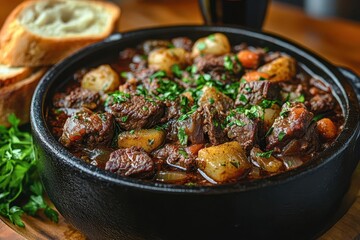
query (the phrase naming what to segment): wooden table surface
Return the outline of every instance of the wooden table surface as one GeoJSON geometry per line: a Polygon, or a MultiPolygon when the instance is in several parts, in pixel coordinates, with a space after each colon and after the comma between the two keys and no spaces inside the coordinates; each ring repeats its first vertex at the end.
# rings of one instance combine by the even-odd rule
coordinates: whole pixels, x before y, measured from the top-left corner
{"type": "MultiPolygon", "coordinates": [[[[347,67],[360,74],[360,23],[357,23],[339,19],[315,19],[307,16],[298,8],[287,5],[272,3],[269,8],[264,27],[265,31],[278,34],[291,40],[311,50],[327,59],[334,64],[347,67]]],[[[120,26],[120,31],[126,31],[139,28],[169,25],[188,24],[202,24],[202,19],[197,4],[197,0],[184,0],[180,1],[170,0],[122,0],[119,4],[122,10],[122,14],[120,26]]],[[[360,237],[360,198],[358,197],[349,210],[336,224],[320,237],[320,239],[335,239],[350,240],[360,237]]],[[[7,239],[24,240],[24,238],[6,225],[0,220],[0,239],[7,239]]],[[[16,5],[22,1],[19,0],[8,1],[0,7],[0,26],[5,18],[16,5]]],[[[357,191],[360,184],[360,179],[354,179],[351,191],[357,191]]],[[[345,199],[344,201],[352,202],[352,199],[345,199]]],[[[66,239],[73,239],[72,236],[66,239]]],[[[359,176],[360,170],[357,169],[359,176]]]]}

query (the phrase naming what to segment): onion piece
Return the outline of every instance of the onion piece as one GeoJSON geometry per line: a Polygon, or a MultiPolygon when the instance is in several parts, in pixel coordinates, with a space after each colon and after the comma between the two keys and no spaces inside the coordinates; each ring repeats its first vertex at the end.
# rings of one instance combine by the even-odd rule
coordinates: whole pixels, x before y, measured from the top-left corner
{"type": "Polygon", "coordinates": [[[156,177],[156,181],[167,183],[179,183],[184,182],[187,178],[187,176],[185,172],[173,171],[161,171],[157,173],[156,177]]]}

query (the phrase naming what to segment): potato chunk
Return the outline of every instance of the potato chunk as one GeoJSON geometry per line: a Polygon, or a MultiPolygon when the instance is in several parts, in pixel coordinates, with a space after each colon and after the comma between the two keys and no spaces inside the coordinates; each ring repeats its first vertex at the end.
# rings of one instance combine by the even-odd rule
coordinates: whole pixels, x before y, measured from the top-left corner
{"type": "Polygon", "coordinates": [[[120,84],[120,82],[118,74],[108,65],[101,65],[85,74],[81,82],[81,86],[82,88],[104,93],[111,92],[117,90],[120,84]]]}
{"type": "Polygon", "coordinates": [[[133,146],[140,147],[144,149],[145,151],[149,153],[156,149],[163,144],[165,138],[165,134],[163,131],[154,129],[141,129],[139,130],[135,130],[134,132],[130,131],[126,132],[123,132],[118,135],[118,147],[121,148],[129,148],[133,146]]]}
{"type": "Polygon", "coordinates": [[[214,105],[217,109],[224,112],[233,107],[234,104],[232,99],[216,89],[215,87],[210,87],[206,86],[202,89],[203,95],[199,98],[198,102],[199,106],[204,106],[209,103],[214,105]]]}
{"type": "Polygon", "coordinates": [[[185,49],[181,48],[174,48],[168,49],[164,48],[160,48],[160,49],[153,50],[149,55],[148,57],[149,67],[152,68],[156,70],[163,70],[169,74],[171,74],[171,67],[176,64],[182,65],[186,65],[187,59],[188,54],[185,49]]]}
{"type": "Polygon", "coordinates": [[[257,70],[260,72],[265,73],[269,75],[270,76],[269,80],[274,82],[291,80],[296,74],[296,62],[293,58],[285,56],[284,56],[274,60],[273,61],[262,66],[257,70]]]}
{"type": "Polygon", "coordinates": [[[229,142],[219,145],[201,149],[198,153],[197,164],[200,170],[201,170],[208,176],[217,182],[224,182],[242,177],[251,167],[251,165],[248,161],[245,152],[239,143],[235,141],[229,142]]]}
{"type": "Polygon", "coordinates": [[[229,53],[230,53],[231,47],[230,49],[230,44],[228,39],[224,34],[220,33],[215,33],[203,38],[198,39],[195,43],[192,49],[192,57],[196,57],[203,54],[223,55],[229,53]]]}
{"type": "Polygon", "coordinates": [[[270,154],[273,152],[262,152],[259,148],[253,147],[250,153],[251,158],[254,161],[258,164],[260,168],[266,171],[271,173],[275,173],[280,171],[282,166],[283,166],[282,162],[278,160],[270,154]]]}

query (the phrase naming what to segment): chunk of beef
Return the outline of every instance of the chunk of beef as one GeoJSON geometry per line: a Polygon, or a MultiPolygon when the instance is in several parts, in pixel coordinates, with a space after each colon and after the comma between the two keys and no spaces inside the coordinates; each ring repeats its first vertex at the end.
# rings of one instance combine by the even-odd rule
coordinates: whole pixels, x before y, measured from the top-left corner
{"type": "Polygon", "coordinates": [[[195,160],[196,156],[193,155],[188,149],[176,144],[165,144],[163,147],[153,152],[152,155],[155,158],[165,160],[167,164],[181,169],[189,171],[195,168],[196,164],[195,160]]]}
{"type": "Polygon", "coordinates": [[[211,144],[214,145],[218,145],[228,141],[229,140],[223,128],[223,124],[225,121],[226,115],[218,111],[216,107],[212,105],[208,104],[203,107],[204,121],[204,125],[203,129],[204,131],[207,135],[211,144]]]}
{"type": "Polygon", "coordinates": [[[168,100],[164,101],[165,107],[165,112],[164,116],[161,120],[160,122],[163,123],[165,123],[171,120],[172,119],[178,119],[183,113],[182,108],[178,99],[177,99],[173,101],[168,100]]]}
{"type": "Polygon", "coordinates": [[[193,43],[191,39],[186,37],[176,37],[178,38],[173,38],[171,41],[175,48],[182,48],[189,52],[191,52],[192,51],[193,43]]]}
{"type": "Polygon", "coordinates": [[[169,41],[165,40],[147,40],[138,46],[139,47],[137,48],[144,52],[143,53],[147,55],[152,51],[159,48],[167,48],[172,45],[171,44],[169,41]]]}
{"type": "Polygon", "coordinates": [[[172,120],[168,122],[167,131],[167,139],[171,141],[175,141],[179,140],[179,129],[182,129],[185,133],[187,137],[188,143],[197,144],[205,143],[205,135],[203,129],[203,125],[204,117],[202,111],[198,109],[184,120],[172,120]]]}
{"type": "Polygon", "coordinates": [[[59,108],[80,108],[84,107],[92,110],[97,108],[99,104],[100,100],[100,94],[97,92],[81,88],[82,87],[77,87],[68,94],[64,93],[56,93],[53,98],[53,103],[54,107],[59,108]]]}
{"type": "Polygon", "coordinates": [[[66,121],[63,128],[63,132],[60,138],[60,142],[66,147],[70,147],[74,146],[85,145],[90,147],[99,146],[103,146],[108,145],[111,141],[113,137],[114,131],[114,120],[112,115],[108,113],[103,113],[99,114],[95,113],[88,109],[84,108],[79,111],[72,114],[66,121]]]}
{"type": "Polygon", "coordinates": [[[225,130],[227,133],[227,137],[232,140],[236,140],[248,153],[254,145],[259,141],[258,135],[261,124],[258,117],[251,118],[244,113],[234,110],[233,110],[228,113],[228,122],[227,126],[225,130]]]}
{"type": "Polygon", "coordinates": [[[158,100],[148,99],[143,96],[139,96],[135,95],[131,96],[130,95],[126,95],[119,99],[114,96],[110,97],[109,101],[104,110],[114,115],[116,121],[122,129],[129,130],[146,128],[150,128],[154,126],[159,123],[164,114],[164,104],[158,100]]]}
{"type": "Polygon", "coordinates": [[[310,90],[311,95],[312,93],[312,97],[309,102],[311,111],[315,113],[316,114],[321,113],[332,110],[335,106],[336,101],[335,100],[332,94],[321,90],[315,87],[312,87],[310,90]]]}
{"type": "Polygon", "coordinates": [[[237,74],[239,74],[241,70],[241,66],[234,56],[229,55],[223,56],[216,56],[208,54],[204,56],[196,58],[195,60],[195,64],[198,73],[203,74],[210,74],[211,78],[224,83],[229,83],[233,82],[238,79],[237,74]]]}
{"type": "Polygon", "coordinates": [[[154,163],[150,156],[141,148],[135,147],[130,147],[132,148],[119,149],[111,153],[109,159],[106,163],[105,170],[113,172],[123,176],[130,176],[140,178],[145,178],[151,176],[154,172],[154,163]]]}
{"type": "Polygon", "coordinates": [[[249,104],[256,105],[260,104],[263,100],[267,99],[268,100],[276,100],[280,98],[280,89],[279,84],[265,80],[263,81],[255,81],[243,83],[240,83],[240,85],[237,97],[235,103],[235,105],[244,105],[249,104]]]}
{"type": "Polygon", "coordinates": [[[319,147],[319,138],[318,134],[316,130],[316,123],[314,122],[310,124],[302,138],[297,139],[293,139],[284,147],[282,151],[281,156],[301,156],[306,155],[311,156],[311,153],[315,152],[319,147]]]}
{"type": "Polygon", "coordinates": [[[268,150],[274,150],[275,153],[279,153],[288,143],[294,139],[300,139],[304,136],[308,129],[312,121],[313,117],[313,113],[309,112],[306,108],[304,104],[300,103],[295,103],[291,105],[287,104],[283,104],[282,110],[279,117],[274,120],[273,129],[270,135],[266,138],[268,150]]]}

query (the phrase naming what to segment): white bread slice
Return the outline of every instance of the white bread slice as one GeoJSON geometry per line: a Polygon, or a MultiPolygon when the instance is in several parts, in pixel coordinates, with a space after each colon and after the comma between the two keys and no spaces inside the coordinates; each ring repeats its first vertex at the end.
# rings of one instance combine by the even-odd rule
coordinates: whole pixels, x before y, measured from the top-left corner
{"type": "Polygon", "coordinates": [[[0,65],[0,88],[13,84],[19,81],[24,79],[32,73],[32,69],[28,67],[9,67],[5,65],[0,65]]]}
{"type": "Polygon", "coordinates": [[[12,66],[25,66],[32,67],[53,65],[81,48],[93,43],[104,39],[116,30],[120,15],[120,10],[118,6],[109,2],[97,1],[89,1],[79,0],[75,1],[53,0],[30,0],[22,3],[17,7],[13,11],[8,17],[3,26],[0,33],[0,63],[12,66]]]}
{"type": "Polygon", "coordinates": [[[32,96],[35,89],[38,83],[41,78],[45,73],[47,69],[45,68],[39,68],[37,69],[32,69],[32,73],[25,78],[13,84],[0,88],[0,125],[4,126],[9,127],[8,116],[13,113],[21,120],[21,124],[29,122],[30,107],[32,96]]]}

